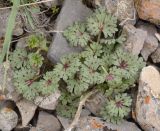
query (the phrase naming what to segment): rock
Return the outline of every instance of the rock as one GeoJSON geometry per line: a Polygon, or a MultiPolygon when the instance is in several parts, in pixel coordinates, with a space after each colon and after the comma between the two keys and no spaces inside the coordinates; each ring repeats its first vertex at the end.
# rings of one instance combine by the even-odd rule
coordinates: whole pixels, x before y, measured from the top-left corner
{"type": "Polygon", "coordinates": [[[91,112],[88,110],[84,108],[83,110],[82,108],[82,111],[80,115],[82,117],[88,116],[91,115],[91,112]]]}
{"type": "Polygon", "coordinates": [[[136,119],[137,121],[140,125],[145,131],[159,131],[160,129],[160,102],[159,98],[160,94],[160,76],[159,72],[156,68],[152,66],[148,66],[143,68],[141,73],[140,76],[138,93],[136,105],[136,119]]]}
{"type": "Polygon", "coordinates": [[[61,5],[63,1],[64,0],[53,0],[51,1],[42,3],[49,8],[51,8],[56,5],[61,5]]]}
{"type": "Polygon", "coordinates": [[[151,55],[152,61],[155,63],[160,63],[160,47],[158,47],[156,51],[151,55]]]}
{"type": "MultiPolygon", "coordinates": [[[[13,74],[12,70],[9,68],[7,72],[6,86],[4,87],[6,87],[4,93],[5,91],[4,98],[4,99],[8,99],[14,101],[15,102],[19,100],[19,94],[17,93],[13,84],[12,78],[13,74]]],[[[2,63],[4,64],[0,64],[0,91],[1,93],[3,89],[2,88],[3,84],[4,72],[5,68],[4,70],[4,66],[8,66],[8,63],[2,63]]]]}
{"type": "Polygon", "coordinates": [[[32,128],[28,131],[39,131],[35,128],[37,127],[30,127],[32,128]]]}
{"type": "Polygon", "coordinates": [[[67,129],[67,126],[68,128],[71,123],[73,121],[71,120],[70,119],[59,116],[57,116],[57,117],[62,125],[64,129],[67,129]]]}
{"type": "MultiPolygon", "coordinates": [[[[8,20],[9,14],[10,16],[11,10],[10,9],[6,9],[4,10],[0,10],[0,30],[1,28],[0,33],[0,38],[4,37],[5,36],[6,28],[8,20]]],[[[14,35],[18,36],[23,34],[23,24],[21,23],[23,23],[20,17],[20,15],[18,15],[16,19],[16,22],[15,27],[13,32],[13,36],[14,35]]]]}
{"type": "Polygon", "coordinates": [[[16,103],[17,106],[20,112],[22,119],[22,127],[23,127],[27,126],[30,121],[33,117],[35,113],[35,111],[37,108],[37,106],[31,102],[24,99],[16,103]]]}
{"type": "Polygon", "coordinates": [[[133,24],[133,26],[136,22],[137,16],[136,10],[134,6],[134,0],[113,0],[115,1],[111,0],[105,0],[105,6],[110,13],[115,15],[116,17],[117,15],[118,20],[123,23],[120,24],[124,25],[122,24],[133,24]]]}
{"type": "Polygon", "coordinates": [[[135,3],[138,14],[141,19],[150,21],[151,22],[158,25],[160,24],[160,1],[158,0],[135,0],[135,3]]]}
{"type": "Polygon", "coordinates": [[[97,94],[93,96],[86,102],[85,107],[95,115],[98,116],[100,115],[100,112],[102,107],[105,103],[105,96],[100,92],[97,93],[97,94]]]}
{"type": "Polygon", "coordinates": [[[124,44],[124,49],[133,54],[134,55],[139,55],[142,49],[147,36],[147,31],[143,31],[145,30],[135,28],[133,25],[127,24],[129,25],[125,25],[123,29],[123,33],[127,35],[126,37],[127,39],[125,43],[124,44]]]}
{"type": "Polygon", "coordinates": [[[40,107],[44,109],[51,110],[55,110],[56,107],[58,103],[58,99],[60,96],[60,91],[56,91],[56,92],[49,96],[45,97],[38,96],[34,101],[35,104],[40,107]]]}
{"type": "MultiPolygon", "coordinates": [[[[70,120],[70,119],[59,116],[57,116],[57,117],[61,123],[64,129],[67,129],[65,128],[69,127],[70,123],[71,125],[72,120],[70,120]]],[[[80,117],[86,117],[90,115],[92,113],[86,109],[82,109],[82,111],[80,115],[80,117]]]]}
{"type": "Polygon", "coordinates": [[[16,49],[17,48],[23,49],[27,47],[27,39],[25,38],[20,38],[17,43],[16,45],[16,49]]]}
{"type": "MultiPolygon", "coordinates": [[[[81,0],[65,0],[62,8],[58,18],[56,24],[55,30],[62,31],[67,27],[71,25],[76,21],[83,21],[91,12],[90,8],[89,10],[85,5],[83,5],[81,0]]],[[[68,54],[72,52],[77,52],[81,51],[81,48],[77,48],[77,47],[74,48],[69,46],[67,41],[66,40],[63,36],[62,33],[59,32],[54,35],[53,41],[50,47],[48,54],[48,58],[53,62],[58,62],[60,59],[60,57],[66,54],[68,54]]]]}
{"type": "Polygon", "coordinates": [[[39,113],[38,120],[36,128],[37,131],[60,131],[61,129],[61,125],[57,118],[52,115],[42,111],[39,113]]]}
{"type": "Polygon", "coordinates": [[[124,121],[120,124],[119,125],[106,122],[102,121],[100,118],[96,117],[85,117],[81,118],[77,126],[76,131],[105,131],[103,130],[112,131],[128,131],[128,128],[131,131],[141,131],[135,124],[130,122],[124,121]]]}
{"type": "Polygon", "coordinates": [[[159,42],[160,42],[160,34],[159,33],[155,33],[155,35],[159,42]]]}
{"type": "Polygon", "coordinates": [[[15,127],[16,127],[18,120],[18,116],[12,109],[8,108],[2,108],[4,109],[0,110],[0,130],[5,131],[10,131],[15,127]]]}
{"type": "Polygon", "coordinates": [[[15,126],[14,131],[29,131],[30,129],[30,127],[29,126],[25,127],[23,127],[20,125],[16,126],[16,128],[15,126]]]}
{"type": "Polygon", "coordinates": [[[158,41],[155,35],[157,32],[157,30],[155,26],[147,23],[139,22],[138,24],[138,28],[143,30],[146,31],[147,31],[147,36],[144,43],[143,49],[141,50],[141,54],[146,61],[147,61],[148,57],[149,56],[157,49],[158,45],[158,41]]]}
{"type": "Polygon", "coordinates": [[[114,15],[117,16],[118,19],[121,23],[121,25],[127,24],[131,24],[133,25],[135,24],[137,19],[137,15],[136,10],[134,4],[134,0],[85,0],[85,3],[89,6],[97,7],[98,6],[105,6],[107,8],[108,12],[109,12],[114,15]]]}

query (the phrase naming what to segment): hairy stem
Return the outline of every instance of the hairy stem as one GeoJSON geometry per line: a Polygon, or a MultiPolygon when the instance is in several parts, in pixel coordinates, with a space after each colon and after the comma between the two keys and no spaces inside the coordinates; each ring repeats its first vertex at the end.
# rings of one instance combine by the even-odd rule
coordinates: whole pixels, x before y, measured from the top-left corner
{"type": "Polygon", "coordinates": [[[77,111],[74,119],[70,126],[66,129],[64,130],[67,131],[73,131],[71,130],[75,128],[75,127],[78,123],[80,116],[80,115],[82,111],[82,109],[85,104],[85,103],[89,97],[90,97],[94,94],[97,93],[97,90],[93,90],[91,91],[84,96],[81,100],[79,104],[78,109],[77,111]]]}

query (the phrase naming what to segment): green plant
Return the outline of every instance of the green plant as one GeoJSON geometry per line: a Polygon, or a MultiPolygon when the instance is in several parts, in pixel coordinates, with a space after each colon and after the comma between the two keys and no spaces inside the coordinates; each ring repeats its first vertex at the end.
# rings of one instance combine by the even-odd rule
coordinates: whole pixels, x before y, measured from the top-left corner
{"type": "Polygon", "coordinates": [[[126,116],[127,116],[130,111],[130,107],[132,102],[132,100],[130,96],[126,96],[128,95],[125,93],[123,94],[118,94],[113,97],[108,99],[104,108],[102,109],[101,114],[105,120],[106,120],[113,123],[118,123],[126,116]]]}
{"type": "MultiPolygon", "coordinates": [[[[124,115],[125,117],[129,111],[129,108],[131,104],[131,99],[126,94],[122,94],[134,84],[138,76],[139,72],[145,64],[142,58],[138,58],[138,56],[134,56],[124,51],[121,47],[125,40],[125,37],[118,32],[117,23],[117,19],[106,12],[104,8],[97,9],[84,23],[77,22],[70,26],[64,31],[64,35],[68,41],[71,46],[79,46],[83,47],[83,51],[79,53],[73,53],[66,55],[61,58],[60,62],[56,64],[53,70],[42,74],[40,72],[43,60],[43,56],[40,54],[44,48],[42,48],[43,44],[40,44],[39,37],[35,38],[35,36],[30,37],[29,44],[29,51],[34,51],[27,55],[27,57],[20,57],[25,59],[27,63],[22,62],[16,67],[18,65],[11,65],[16,68],[15,79],[16,86],[19,92],[26,98],[30,100],[34,99],[37,95],[48,95],[52,93],[57,90],[61,82],[66,85],[65,91],[62,89],[62,95],[59,101],[59,104],[57,108],[58,113],[64,116],[69,117],[73,117],[75,110],[78,105],[73,103],[76,101],[87,92],[98,90],[102,91],[106,96],[107,101],[107,105],[102,109],[102,117],[112,122],[117,122],[123,119],[124,115]],[[113,112],[109,112],[112,107],[113,112]],[[63,111],[67,109],[66,113],[63,111]]],[[[13,63],[14,58],[12,58],[11,63],[13,63]]],[[[18,59],[18,57],[14,59],[18,59]]]]}
{"type": "MultiPolygon", "coordinates": [[[[45,91],[45,89],[41,89],[43,85],[45,88],[44,84],[43,84],[46,79],[50,77],[51,81],[53,79],[51,75],[50,76],[48,71],[46,75],[42,75],[40,71],[40,69],[43,63],[44,57],[45,56],[42,56],[43,51],[47,51],[47,43],[45,39],[42,35],[31,35],[28,39],[28,44],[27,48],[23,49],[19,49],[17,48],[14,52],[10,53],[9,59],[11,64],[11,67],[14,71],[14,84],[18,92],[24,96],[22,97],[24,97],[29,100],[32,100],[37,96],[41,94],[46,94],[45,91]],[[42,76],[43,78],[40,82],[39,80],[42,76]]],[[[48,88],[46,92],[48,91],[50,87],[49,83],[46,88],[48,87],[48,88]]],[[[49,90],[51,91],[53,91],[54,90],[49,90]]]]}
{"type": "Polygon", "coordinates": [[[51,9],[53,14],[57,14],[58,13],[60,9],[55,5],[53,5],[51,9]]]}

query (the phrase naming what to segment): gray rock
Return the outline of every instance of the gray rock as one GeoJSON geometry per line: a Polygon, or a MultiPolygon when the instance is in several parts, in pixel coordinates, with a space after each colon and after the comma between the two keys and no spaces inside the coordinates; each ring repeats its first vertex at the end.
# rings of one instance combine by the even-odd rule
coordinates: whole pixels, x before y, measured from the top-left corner
{"type": "Polygon", "coordinates": [[[156,68],[152,66],[148,66],[143,68],[141,73],[140,76],[138,93],[136,105],[136,119],[137,121],[140,125],[145,131],[160,131],[160,102],[159,98],[160,94],[160,76],[159,72],[156,68]]]}
{"type": "Polygon", "coordinates": [[[15,127],[16,127],[18,120],[18,116],[12,109],[8,108],[2,108],[4,109],[0,110],[0,130],[5,131],[10,131],[15,127]]]}
{"type": "Polygon", "coordinates": [[[136,10],[134,4],[134,0],[85,0],[85,3],[88,5],[95,6],[93,7],[101,6],[105,6],[107,8],[108,12],[109,12],[114,15],[117,16],[118,20],[122,23],[119,24],[123,25],[126,24],[130,24],[135,25],[137,19],[137,15],[136,10]]]}
{"type": "Polygon", "coordinates": [[[125,25],[123,29],[123,33],[127,34],[127,39],[123,46],[125,50],[126,50],[134,55],[139,55],[141,51],[143,48],[143,46],[147,36],[147,31],[143,31],[145,30],[135,28],[133,25],[128,24],[126,25],[125,25]]]}
{"type": "MultiPolygon", "coordinates": [[[[89,9],[84,5],[83,5],[81,0],[65,0],[62,8],[58,18],[56,24],[55,30],[59,31],[63,31],[64,29],[70,25],[71,25],[76,21],[82,21],[91,13],[90,9],[89,9]]],[[[50,47],[48,54],[48,58],[53,62],[57,62],[61,59],[59,58],[65,54],[68,54],[72,52],[77,52],[81,51],[81,48],[74,48],[69,46],[66,40],[63,36],[62,33],[56,33],[54,36],[53,41],[50,47]]]]}
{"type": "MultiPolygon", "coordinates": [[[[6,9],[4,10],[0,10],[0,30],[1,28],[0,33],[0,38],[5,36],[6,29],[9,15],[10,15],[11,11],[10,9],[6,9]]],[[[14,35],[18,36],[23,34],[23,27],[22,29],[23,25],[22,23],[23,23],[19,15],[18,15],[16,19],[16,22],[15,27],[13,32],[13,36],[14,35]]]]}
{"type": "Polygon", "coordinates": [[[24,99],[16,103],[17,106],[20,112],[22,119],[22,127],[23,127],[27,126],[30,121],[33,117],[35,113],[35,111],[37,108],[37,106],[31,102],[24,99]]]}
{"type": "Polygon", "coordinates": [[[37,131],[60,131],[61,129],[61,125],[57,118],[52,115],[45,112],[41,111],[39,114],[38,120],[36,128],[37,131]]]}
{"type": "Polygon", "coordinates": [[[51,110],[55,110],[56,107],[58,103],[58,98],[59,98],[61,94],[60,95],[60,91],[57,91],[55,92],[49,96],[45,97],[39,96],[34,100],[34,103],[38,106],[44,109],[51,110]]]}
{"type": "Polygon", "coordinates": [[[105,5],[107,9],[110,13],[115,15],[115,17],[116,15],[119,21],[120,21],[122,25],[126,24],[130,24],[134,25],[135,24],[137,19],[137,15],[136,10],[134,4],[134,0],[113,0],[115,1],[111,0],[105,0],[105,5]]]}
{"type": "Polygon", "coordinates": [[[20,38],[17,43],[16,46],[16,48],[25,49],[23,48],[27,47],[27,39],[25,38],[20,38]]]}
{"type": "Polygon", "coordinates": [[[155,36],[156,32],[157,34],[157,30],[155,26],[147,23],[139,22],[138,24],[138,28],[143,30],[146,31],[147,31],[147,35],[146,39],[144,43],[143,49],[141,50],[141,54],[146,61],[147,61],[148,57],[157,49],[158,45],[158,41],[156,37],[155,36]]]}
{"type": "Polygon", "coordinates": [[[73,121],[71,120],[70,119],[59,116],[57,116],[57,117],[62,125],[64,129],[67,129],[71,123],[73,121]]]}
{"type": "Polygon", "coordinates": [[[93,96],[87,101],[85,105],[86,109],[87,109],[93,113],[94,115],[99,116],[100,114],[101,109],[105,103],[105,96],[100,92],[97,93],[97,94],[93,96]]]}
{"type": "Polygon", "coordinates": [[[77,126],[76,131],[102,131],[106,130],[121,131],[141,131],[135,124],[130,122],[124,121],[120,124],[119,125],[106,122],[102,121],[100,118],[96,117],[84,117],[82,118],[81,118],[77,126]]]}
{"type": "MultiPolygon", "coordinates": [[[[4,93],[5,99],[9,99],[15,102],[19,100],[19,98],[20,98],[18,93],[17,93],[13,84],[13,79],[12,81],[13,77],[12,79],[13,74],[12,70],[9,68],[7,72],[7,76],[5,90],[4,88],[5,94],[4,93]]],[[[6,66],[10,66],[6,63],[5,63],[1,64],[0,65],[0,93],[3,89],[1,88],[3,88],[3,84],[4,72],[5,68],[4,70],[4,65],[6,66]]]]}
{"type": "Polygon", "coordinates": [[[56,5],[61,5],[63,1],[64,0],[53,0],[51,1],[42,3],[49,8],[51,8],[56,5]]]}
{"type": "Polygon", "coordinates": [[[154,63],[160,63],[160,47],[158,47],[156,51],[151,55],[151,57],[154,63]]]}

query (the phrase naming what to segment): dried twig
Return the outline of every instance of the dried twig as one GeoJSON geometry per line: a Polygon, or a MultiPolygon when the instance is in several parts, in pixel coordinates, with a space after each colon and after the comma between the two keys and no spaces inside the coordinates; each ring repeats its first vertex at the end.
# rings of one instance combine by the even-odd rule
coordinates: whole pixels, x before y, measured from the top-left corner
{"type": "Polygon", "coordinates": [[[70,126],[66,129],[64,130],[67,131],[72,131],[72,129],[74,129],[77,124],[79,120],[82,109],[85,104],[85,103],[89,97],[96,93],[97,91],[98,90],[94,90],[90,92],[83,97],[79,104],[78,109],[77,111],[74,119],[70,126]]]}
{"type": "Polygon", "coordinates": [[[131,18],[127,18],[120,23],[119,25],[122,26],[128,21],[132,21],[136,20],[136,10],[134,8],[134,15],[133,19],[131,18]]]}

